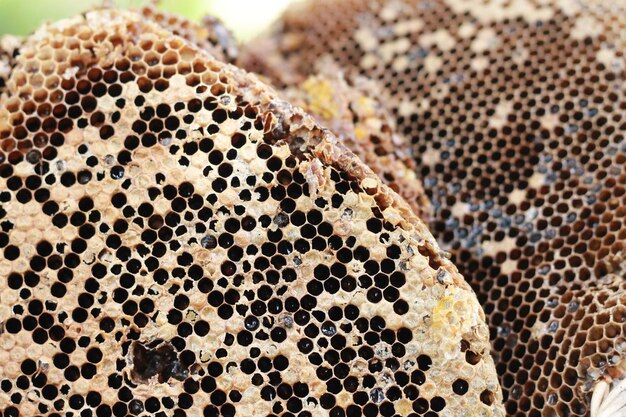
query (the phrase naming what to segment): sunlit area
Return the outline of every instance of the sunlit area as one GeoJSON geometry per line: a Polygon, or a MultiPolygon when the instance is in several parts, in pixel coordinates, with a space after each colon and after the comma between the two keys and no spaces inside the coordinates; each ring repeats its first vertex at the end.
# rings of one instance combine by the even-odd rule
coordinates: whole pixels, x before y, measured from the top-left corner
{"type": "MultiPolygon", "coordinates": [[[[210,14],[221,19],[240,41],[246,41],[262,32],[276,19],[293,0],[273,0],[269,1],[249,0],[164,0],[157,2],[157,7],[165,11],[176,13],[193,20],[197,21],[210,14]]],[[[121,8],[136,8],[154,1],[150,0],[39,0],[28,1],[7,0],[0,0],[0,35],[7,33],[25,35],[31,32],[44,21],[51,21],[81,13],[92,8],[112,4],[121,8]]]]}

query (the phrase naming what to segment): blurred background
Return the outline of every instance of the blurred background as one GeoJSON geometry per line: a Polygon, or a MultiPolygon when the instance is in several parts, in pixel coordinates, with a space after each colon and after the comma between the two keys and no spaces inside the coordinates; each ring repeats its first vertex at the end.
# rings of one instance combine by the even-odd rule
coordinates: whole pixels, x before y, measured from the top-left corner
{"type": "MultiPolygon", "coordinates": [[[[157,6],[163,10],[175,13],[196,21],[208,14],[214,15],[221,19],[228,28],[233,31],[238,40],[245,41],[255,36],[267,28],[284,10],[292,0],[160,0],[157,6]]],[[[44,21],[49,21],[71,16],[85,11],[92,7],[107,4],[113,4],[120,8],[139,7],[152,0],[0,0],[0,35],[8,33],[12,34],[25,35],[33,31],[44,21]]]]}

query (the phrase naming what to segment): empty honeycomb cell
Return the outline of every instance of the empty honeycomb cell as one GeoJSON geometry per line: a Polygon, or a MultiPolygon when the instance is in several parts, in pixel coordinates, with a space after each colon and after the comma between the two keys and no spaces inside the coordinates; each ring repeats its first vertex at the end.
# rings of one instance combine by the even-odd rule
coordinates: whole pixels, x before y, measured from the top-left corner
{"type": "Polygon", "coordinates": [[[173,34],[194,26],[165,16],[102,9],[42,27],[21,45],[0,102],[0,355],[0,410],[3,415],[98,416],[386,416],[405,415],[452,416],[467,413],[502,417],[501,391],[489,351],[489,331],[477,298],[409,205],[313,117],[283,100],[257,77],[219,60],[213,50],[173,34]],[[51,90],[35,96],[40,84],[51,90]]]}
{"type": "Polygon", "coordinates": [[[626,151],[622,110],[626,105],[624,82],[626,32],[623,21],[625,2],[528,2],[387,0],[342,1],[325,0],[294,5],[271,34],[243,48],[241,64],[269,78],[280,88],[295,88],[331,61],[347,75],[370,77],[382,87],[381,101],[395,117],[398,130],[412,144],[417,170],[433,208],[431,230],[477,294],[487,316],[492,346],[508,416],[599,416],[611,407],[599,405],[624,395],[619,385],[626,375],[624,346],[626,297],[624,266],[626,151]]]}

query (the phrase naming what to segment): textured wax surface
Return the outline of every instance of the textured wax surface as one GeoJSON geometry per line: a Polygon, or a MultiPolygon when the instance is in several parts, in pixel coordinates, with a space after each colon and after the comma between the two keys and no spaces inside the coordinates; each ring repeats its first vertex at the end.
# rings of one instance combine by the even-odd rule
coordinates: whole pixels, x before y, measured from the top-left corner
{"type": "Polygon", "coordinates": [[[489,322],[494,357],[504,393],[506,410],[511,416],[587,416],[590,392],[597,380],[623,377],[626,366],[626,285],[625,281],[626,199],[625,83],[626,9],[625,1],[465,1],[451,0],[327,1],[310,2],[287,13],[273,35],[248,47],[241,58],[247,67],[271,77],[278,86],[296,85],[330,60],[348,74],[361,74],[377,80],[387,94],[383,100],[394,113],[400,133],[412,141],[418,175],[423,181],[434,210],[431,230],[476,292],[489,322]]]}
{"type": "MultiPolygon", "coordinates": [[[[341,69],[331,63],[321,66],[319,73],[290,89],[283,92],[289,102],[300,107],[313,116],[325,127],[330,128],[334,135],[382,179],[384,183],[400,194],[409,204],[417,215],[424,220],[429,219],[431,209],[421,182],[416,175],[414,162],[409,142],[398,134],[394,121],[380,99],[380,88],[376,83],[363,77],[344,77],[341,69]]],[[[170,14],[161,12],[153,6],[147,6],[141,9],[142,14],[174,33],[194,43],[219,60],[231,63],[238,63],[238,52],[235,41],[232,37],[216,19],[207,16],[200,25],[170,14]]],[[[266,65],[265,75],[271,70],[272,75],[285,74],[280,67],[271,68],[270,56],[263,55],[265,48],[259,48],[258,62],[266,65]]],[[[276,65],[280,66],[283,60],[278,57],[276,65]]],[[[281,85],[285,84],[287,78],[283,76],[281,85]]],[[[251,61],[252,56],[248,56],[246,60],[251,61]]]]}
{"type": "Polygon", "coordinates": [[[0,92],[1,94],[6,85],[6,80],[9,75],[14,62],[14,54],[21,42],[20,38],[10,35],[7,35],[0,37],[0,92]]]}
{"type": "MultiPolygon", "coordinates": [[[[125,416],[389,416],[416,413],[429,416],[502,416],[501,392],[489,352],[488,329],[474,293],[438,247],[436,241],[406,203],[332,135],[301,110],[290,106],[252,75],[222,62],[139,14],[102,10],[42,27],[22,44],[0,101],[0,408],[4,416],[125,416]]],[[[185,23],[169,20],[168,28],[178,31],[185,23]]]]}
{"type": "Polygon", "coordinates": [[[403,197],[422,220],[427,221],[430,217],[431,208],[422,186],[415,173],[415,165],[410,145],[406,139],[397,134],[394,121],[380,99],[380,89],[375,83],[362,77],[346,79],[338,68],[328,64],[321,73],[310,77],[302,83],[285,91],[286,96],[292,104],[300,106],[319,120],[322,125],[330,129],[346,147],[350,149],[388,185],[403,197]]]}

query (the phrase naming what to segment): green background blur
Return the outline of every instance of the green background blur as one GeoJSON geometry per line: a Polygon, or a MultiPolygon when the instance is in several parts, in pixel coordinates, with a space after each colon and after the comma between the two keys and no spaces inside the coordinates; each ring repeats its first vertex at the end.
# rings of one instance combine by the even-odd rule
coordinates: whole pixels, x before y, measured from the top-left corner
{"type": "MultiPolygon", "coordinates": [[[[157,6],[163,10],[176,13],[197,21],[207,14],[211,14],[220,18],[228,28],[232,30],[238,39],[244,41],[250,39],[264,30],[282,13],[291,0],[161,0],[157,6]]],[[[106,4],[113,4],[121,8],[138,7],[151,1],[145,0],[116,0],[112,1],[102,0],[0,0],[0,35],[9,33],[23,35],[30,33],[43,22],[67,17],[78,14],[87,10],[91,7],[106,4]]]]}

